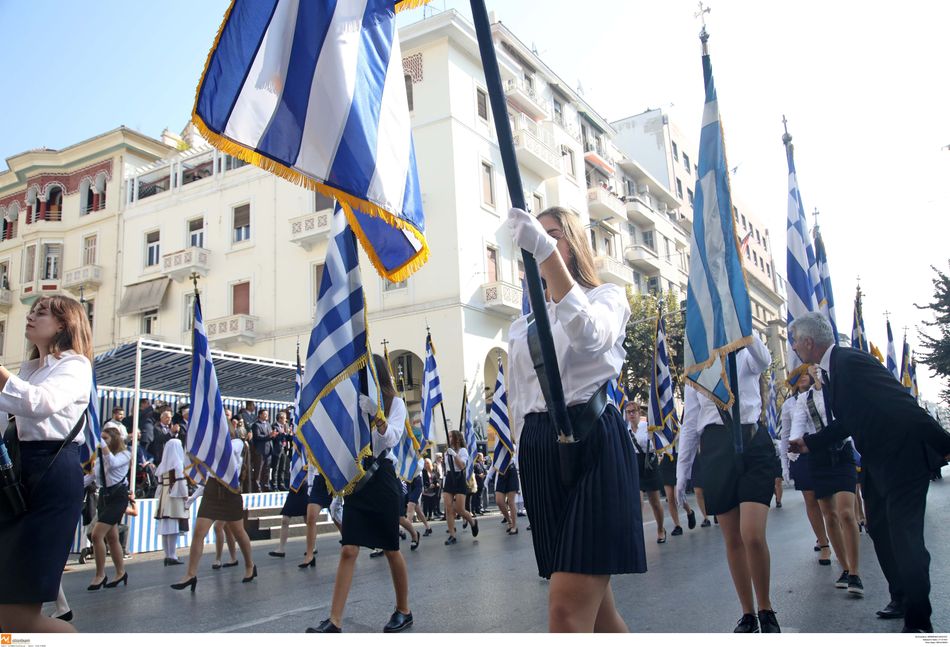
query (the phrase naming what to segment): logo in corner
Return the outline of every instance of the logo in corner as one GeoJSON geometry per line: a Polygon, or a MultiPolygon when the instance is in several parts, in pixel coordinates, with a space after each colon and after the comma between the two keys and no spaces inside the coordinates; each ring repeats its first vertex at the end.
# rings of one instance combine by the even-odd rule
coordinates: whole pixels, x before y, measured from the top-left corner
{"type": "Polygon", "coordinates": [[[4,634],[0,634],[0,645],[12,645],[12,634],[6,633],[2,633],[4,634]]]}

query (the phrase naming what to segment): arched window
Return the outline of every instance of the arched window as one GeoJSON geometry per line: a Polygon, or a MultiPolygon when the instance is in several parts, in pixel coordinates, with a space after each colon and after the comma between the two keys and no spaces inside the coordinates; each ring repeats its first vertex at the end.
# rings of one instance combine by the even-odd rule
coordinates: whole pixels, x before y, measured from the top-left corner
{"type": "Polygon", "coordinates": [[[27,193],[27,204],[26,223],[29,224],[35,220],[38,213],[39,206],[38,203],[38,191],[36,187],[31,187],[27,193]]]}
{"type": "Polygon", "coordinates": [[[59,221],[62,219],[63,191],[59,185],[51,185],[47,192],[47,197],[46,220],[51,221],[59,221]]]}
{"type": "Polygon", "coordinates": [[[6,213],[3,217],[2,224],[2,230],[0,230],[0,240],[6,241],[16,237],[16,223],[18,219],[19,211],[19,204],[15,202],[9,206],[6,213]]]}
{"type": "Polygon", "coordinates": [[[97,195],[95,203],[94,210],[104,209],[106,205],[107,177],[105,173],[100,173],[95,179],[95,186],[97,195]]]}
{"type": "Polygon", "coordinates": [[[92,182],[88,179],[84,179],[80,184],[79,194],[81,198],[80,207],[80,215],[84,215],[94,210],[94,197],[92,189],[92,182]]]}

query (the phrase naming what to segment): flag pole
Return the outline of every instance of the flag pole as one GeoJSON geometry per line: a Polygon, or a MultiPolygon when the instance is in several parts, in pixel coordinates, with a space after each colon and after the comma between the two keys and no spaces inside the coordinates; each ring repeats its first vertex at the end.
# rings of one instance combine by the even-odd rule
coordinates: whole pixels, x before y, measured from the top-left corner
{"type": "MultiPolygon", "coordinates": [[[[471,0],[472,14],[489,96],[494,124],[511,204],[515,208],[526,210],[526,204],[507,111],[507,104],[503,89],[487,11],[484,0],[471,0]]],[[[543,361],[552,400],[548,405],[559,434],[565,442],[574,442],[573,433],[566,406],[538,265],[533,255],[522,249],[523,262],[530,303],[534,315],[543,361]]]]}
{"type": "MultiPolygon", "coordinates": [[[[449,440],[449,427],[445,411],[444,402],[444,397],[439,403],[442,415],[447,445],[449,440]]],[[[427,339],[429,342],[431,348],[431,334],[430,327],[426,324],[427,335],[427,339]]]]}

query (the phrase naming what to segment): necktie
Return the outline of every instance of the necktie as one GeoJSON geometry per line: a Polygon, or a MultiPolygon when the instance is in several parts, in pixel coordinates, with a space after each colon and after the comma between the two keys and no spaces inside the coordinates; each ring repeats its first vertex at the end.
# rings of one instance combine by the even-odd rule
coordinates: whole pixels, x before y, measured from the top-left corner
{"type": "Polygon", "coordinates": [[[823,388],[821,389],[828,423],[830,423],[834,417],[832,411],[832,395],[830,377],[828,373],[824,368],[821,371],[822,376],[823,388]]]}

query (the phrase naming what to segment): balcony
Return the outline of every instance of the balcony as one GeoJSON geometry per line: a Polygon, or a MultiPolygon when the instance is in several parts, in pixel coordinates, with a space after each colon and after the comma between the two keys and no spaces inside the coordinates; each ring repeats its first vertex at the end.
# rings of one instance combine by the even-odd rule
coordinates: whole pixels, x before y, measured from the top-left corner
{"type": "Polygon", "coordinates": [[[53,278],[49,279],[38,279],[31,282],[25,282],[21,285],[20,298],[21,302],[25,304],[31,304],[41,296],[57,296],[62,295],[61,282],[59,278],[53,278]]]}
{"type": "Polygon", "coordinates": [[[625,205],[627,218],[632,222],[641,226],[654,227],[658,215],[652,207],[648,196],[644,195],[635,195],[633,196],[627,196],[625,205]]]}
{"type": "Polygon", "coordinates": [[[210,342],[215,342],[223,347],[233,343],[242,343],[248,345],[254,344],[257,337],[256,329],[257,318],[246,314],[236,314],[209,320],[205,325],[208,338],[210,342]]]}
{"type": "Polygon", "coordinates": [[[66,271],[64,277],[62,284],[63,288],[75,294],[80,294],[82,290],[88,290],[97,288],[103,283],[103,267],[90,264],[66,271]]]}
{"type": "Polygon", "coordinates": [[[519,286],[502,281],[497,281],[483,284],[482,289],[483,300],[487,309],[506,315],[520,315],[522,310],[522,288],[519,286]]]}
{"type": "Polygon", "coordinates": [[[534,122],[522,116],[513,123],[513,138],[519,162],[527,168],[545,179],[555,178],[561,175],[561,157],[555,150],[553,138],[549,132],[544,131],[534,122]]]}
{"type": "Polygon", "coordinates": [[[0,288],[0,310],[6,311],[12,306],[13,300],[13,292],[9,289],[4,288],[0,288]]]}
{"type": "Polygon", "coordinates": [[[315,245],[328,239],[333,209],[324,209],[290,219],[291,235],[291,242],[298,244],[308,251],[315,245]]]}
{"type": "Polygon", "coordinates": [[[621,287],[625,287],[634,283],[633,270],[625,265],[621,261],[609,256],[596,256],[594,260],[595,267],[601,280],[607,282],[612,283],[621,287]]]}
{"type": "Polygon", "coordinates": [[[537,93],[534,88],[528,87],[522,79],[508,79],[505,84],[505,93],[509,101],[529,116],[537,120],[544,120],[550,118],[550,111],[548,106],[537,93]]]}
{"type": "Polygon", "coordinates": [[[596,186],[588,189],[587,193],[588,207],[589,212],[592,219],[601,220],[614,220],[619,223],[626,222],[626,209],[622,201],[607,189],[600,186],[596,186]]]}
{"type": "Polygon", "coordinates": [[[656,250],[643,244],[636,244],[630,246],[625,249],[625,257],[628,262],[636,268],[647,273],[654,273],[661,269],[660,260],[656,250]]]}
{"type": "Polygon", "coordinates": [[[172,279],[177,281],[186,280],[194,273],[204,277],[208,275],[210,268],[210,250],[198,247],[189,247],[182,250],[162,255],[162,272],[172,279]]]}
{"type": "Polygon", "coordinates": [[[587,141],[584,146],[585,150],[585,161],[596,167],[609,176],[615,175],[615,168],[608,158],[606,153],[603,148],[587,141]]]}

